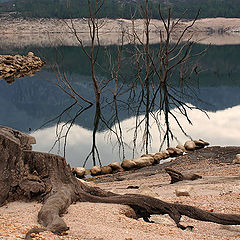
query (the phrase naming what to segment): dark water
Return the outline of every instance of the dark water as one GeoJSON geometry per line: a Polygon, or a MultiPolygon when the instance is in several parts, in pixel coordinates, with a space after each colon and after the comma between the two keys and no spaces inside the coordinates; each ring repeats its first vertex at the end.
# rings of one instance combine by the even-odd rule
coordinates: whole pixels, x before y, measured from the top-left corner
{"type": "MultiPolygon", "coordinates": [[[[94,101],[94,93],[90,75],[88,60],[78,47],[62,47],[57,50],[53,48],[30,48],[1,50],[1,52],[13,54],[17,53],[24,54],[31,51],[47,60],[48,65],[34,76],[16,80],[11,86],[4,81],[0,81],[0,125],[5,125],[31,134],[37,138],[37,144],[33,149],[41,151],[49,151],[56,141],[56,118],[61,112],[72,104],[73,100],[57,86],[56,74],[52,67],[57,61],[60,69],[64,66],[64,72],[76,91],[85,98],[94,101]]],[[[190,125],[179,113],[178,117],[185,131],[193,138],[201,138],[209,142],[213,145],[239,145],[240,130],[239,126],[240,118],[240,46],[224,46],[212,46],[201,60],[199,64],[203,70],[199,76],[198,84],[191,86],[198,97],[184,99],[192,106],[196,106],[206,111],[209,118],[202,112],[197,110],[189,111],[189,117],[194,125],[190,125]]],[[[110,162],[122,160],[123,152],[119,147],[118,140],[114,132],[119,132],[119,121],[121,125],[121,129],[124,142],[124,157],[133,158],[133,146],[135,119],[134,111],[130,108],[138,105],[139,98],[129,100],[129,92],[125,93],[134,78],[133,68],[129,60],[123,64],[122,77],[119,81],[119,91],[117,120],[112,101],[114,83],[109,83],[107,88],[102,89],[102,105],[101,114],[103,118],[97,130],[96,143],[103,166],[110,162]]],[[[69,134],[66,149],[66,159],[73,166],[81,166],[91,150],[95,111],[95,105],[87,109],[75,120],[69,134]]],[[[97,78],[106,81],[109,77],[107,59],[104,53],[104,47],[99,54],[98,61],[102,63],[102,67],[97,67],[97,78]]],[[[150,152],[155,152],[159,150],[161,136],[153,119],[151,119],[151,134],[152,138],[150,152]]],[[[62,116],[58,130],[61,130],[61,126],[76,115],[78,111],[89,105],[79,100],[81,106],[75,105],[72,109],[62,116]]],[[[177,139],[171,143],[173,147],[177,142],[182,143],[188,139],[180,130],[175,122],[171,120],[171,126],[177,139]]],[[[136,143],[135,156],[139,156],[145,151],[142,149],[144,132],[139,129],[136,143]]],[[[64,138],[54,146],[53,152],[60,150],[59,154],[63,154],[64,138]]],[[[203,49],[202,45],[197,45],[196,50],[203,49]]],[[[86,166],[93,165],[90,158],[86,166]]],[[[114,53],[115,49],[113,45],[110,50],[114,53]]],[[[135,94],[139,93],[138,86],[135,94]]],[[[63,133],[67,130],[63,127],[63,133]]],[[[175,111],[174,106],[171,111],[175,111]]]]}

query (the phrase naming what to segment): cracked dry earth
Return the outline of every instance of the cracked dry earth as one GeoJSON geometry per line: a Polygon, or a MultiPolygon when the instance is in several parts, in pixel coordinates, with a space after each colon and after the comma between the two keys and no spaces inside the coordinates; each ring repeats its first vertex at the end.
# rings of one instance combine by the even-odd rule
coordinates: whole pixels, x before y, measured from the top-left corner
{"type": "MultiPolygon", "coordinates": [[[[199,207],[206,210],[215,212],[240,214],[240,165],[230,163],[240,148],[221,148],[213,147],[197,151],[197,153],[192,153],[176,159],[168,163],[138,170],[134,172],[130,172],[120,173],[114,176],[98,177],[89,179],[90,183],[98,186],[104,189],[118,193],[138,193],[153,196],[169,202],[177,202],[199,207]],[[173,184],[170,184],[170,176],[163,171],[164,166],[169,166],[179,171],[187,173],[193,172],[202,176],[204,178],[193,181],[184,181],[173,184]],[[190,189],[190,196],[186,196],[176,197],[175,190],[181,187],[186,187],[190,189]]],[[[63,215],[64,220],[70,228],[66,235],[60,236],[55,235],[50,232],[43,232],[35,235],[35,239],[56,240],[60,239],[103,240],[156,240],[160,239],[169,240],[174,239],[179,240],[183,239],[194,240],[212,239],[221,240],[240,239],[240,226],[225,226],[213,223],[203,222],[191,219],[186,217],[182,217],[182,224],[195,226],[192,231],[188,230],[184,231],[177,228],[172,220],[167,216],[152,216],[151,219],[156,223],[146,223],[141,219],[137,220],[127,217],[131,215],[131,207],[111,204],[87,203],[77,203],[70,206],[67,213],[63,215]]],[[[39,226],[37,222],[37,214],[41,207],[41,203],[36,203],[12,202],[0,208],[0,239],[24,239],[25,234],[32,226],[39,226]]]]}

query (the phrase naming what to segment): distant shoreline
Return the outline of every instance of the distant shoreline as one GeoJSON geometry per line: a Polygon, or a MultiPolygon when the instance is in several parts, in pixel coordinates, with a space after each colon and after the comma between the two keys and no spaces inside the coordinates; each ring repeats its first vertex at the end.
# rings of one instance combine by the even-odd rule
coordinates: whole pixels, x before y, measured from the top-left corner
{"type": "MultiPolygon", "coordinates": [[[[87,46],[89,43],[89,31],[87,19],[82,18],[80,19],[67,19],[43,19],[45,18],[35,19],[7,18],[2,17],[0,20],[0,47],[22,47],[31,45],[36,46],[57,46],[61,45],[70,46],[74,46],[79,45],[75,37],[72,33],[71,26],[73,24],[79,36],[87,46]]],[[[191,40],[203,44],[223,45],[228,44],[240,44],[240,18],[207,18],[197,20],[193,27],[189,29],[186,39],[192,36],[191,40]]],[[[102,26],[99,32],[99,34],[101,45],[120,44],[121,32],[131,33],[132,29],[132,21],[127,19],[99,19],[99,22],[102,26]]],[[[159,30],[164,28],[161,20],[151,19],[151,43],[159,43],[159,30]]],[[[173,36],[172,41],[176,41],[176,40],[183,29],[190,24],[191,20],[186,20],[180,22],[173,36]]],[[[142,19],[137,19],[135,22],[135,28],[141,39],[143,35],[144,23],[142,19]]],[[[127,36],[125,39],[125,44],[129,42],[127,36]]]]}

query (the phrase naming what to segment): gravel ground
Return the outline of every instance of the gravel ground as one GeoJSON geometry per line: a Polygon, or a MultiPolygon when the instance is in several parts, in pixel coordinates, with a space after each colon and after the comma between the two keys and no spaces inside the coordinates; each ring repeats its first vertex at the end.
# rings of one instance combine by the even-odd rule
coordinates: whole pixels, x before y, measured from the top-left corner
{"type": "MultiPolygon", "coordinates": [[[[161,216],[156,215],[151,218],[156,223],[146,223],[141,219],[135,220],[126,216],[132,214],[131,208],[127,206],[108,204],[84,203],[77,203],[70,206],[67,213],[63,217],[70,229],[67,233],[67,235],[57,236],[49,232],[44,232],[35,235],[35,239],[44,239],[49,240],[53,239],[110,240],[156,240],[160,239],[169,240],[174,239],[179,240],[183,239],[192,240],[212,239],[221,240],[240,239],[240,226],[225,226],[213,223],[203,222],[183,217],[181,223],[184,225],[191,225],[195,228],[191,231],[183,231],[177,228],[172,220],[167,215],[161,216]]],[[[209,211],[224,213],[233,213],[240,214],[240,165],[223,162],[218,163],[203,159],[194,162],[184,162],[175,166],[175,169],[182,170],[185,172],[194,172],[203,176],[203,178],[193,181],[184,181],[169,185],[170,178],[166,173],[162,172],[156,173],[155,175],[132,179],[127,179],[120,181],[92,183],[104,189],[119,193],[136,193],[145,194],[157,197],[164,201],[181,203],[199,207],[209,211]],[[176,197],[175,190],[180,187],[184,187],[191,188],[190,196],[186,196],[176,197]],[[135,186],[140,187],[137,189],[129,189],[128,186],[135,186]]],[[[38,203],[34,203],[14,202],[0,208],[0,239],[23,239],[26,232],[33,226],[39,226],[37,222],[37,214],[42,205],[38,203]]]]}

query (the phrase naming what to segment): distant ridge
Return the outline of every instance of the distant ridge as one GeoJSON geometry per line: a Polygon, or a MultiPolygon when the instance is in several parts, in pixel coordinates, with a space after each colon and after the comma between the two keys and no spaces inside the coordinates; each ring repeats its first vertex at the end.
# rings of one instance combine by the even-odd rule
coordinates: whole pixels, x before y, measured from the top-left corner
{"type": "MultiPolygon", "coordinates": [[[[149,5],[151,9],[151,14],[153,18],[159,18],[158,9],[159,2],[161,5],[162,11],[165,16],[169,7],[173,9],[172,17],[180,17],[185,10],[190,9],[183,18],[194,18],[198,10],[201,9],[200,18],[213,17],[239,17],[240,7],[239,0],[198,0],[150,0],[149,5]]],[[[69,12],[66,6],[66,0],[0,0],[0,12],[9,11],[16,11],[20,16],[27,17],[31,17],[62,18],[69,18],[69,12]]],[[[144,6],[145,2],[144,0],[107,0],[99,13],[98,17],[119,18],[130,18],[134,11],[136,18],[141,18],[142,14],[138,10],[140,5],[144,6]]],[[[87,17],[88,15],[88,10],[87,1],[81,0],[71,0],[71,5],[70,7],[72,18],[87,17]]]]}

